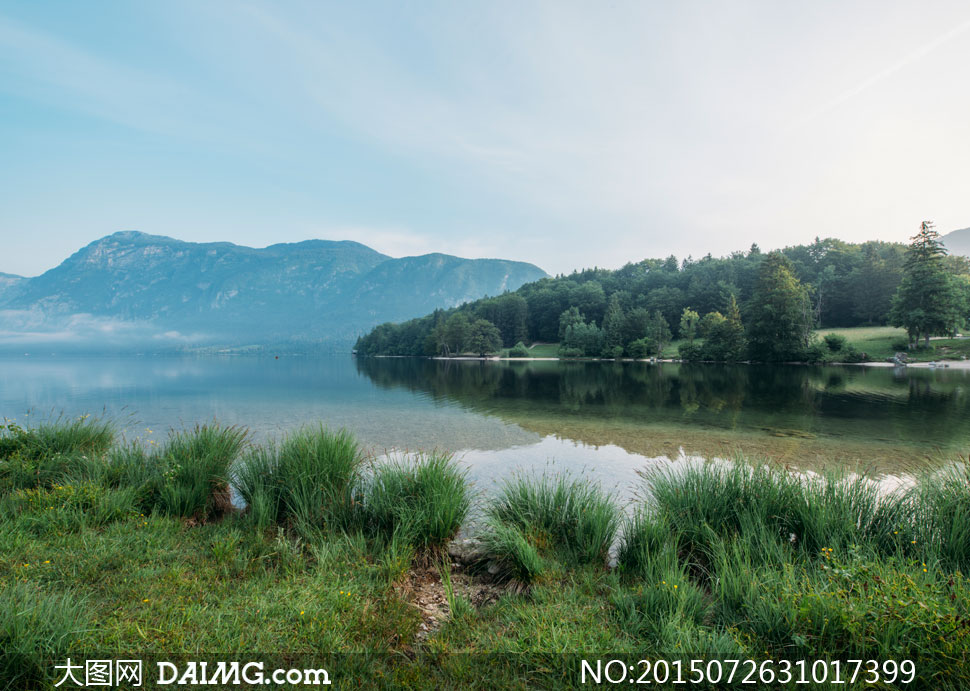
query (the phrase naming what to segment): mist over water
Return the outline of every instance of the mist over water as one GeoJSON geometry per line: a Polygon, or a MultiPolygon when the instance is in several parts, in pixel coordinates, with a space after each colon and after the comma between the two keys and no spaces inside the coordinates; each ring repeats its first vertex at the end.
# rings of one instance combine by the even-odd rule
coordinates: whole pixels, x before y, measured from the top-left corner
{"type": "Polygon", "coordinates": [[[896,475],[922,463],[965,456],[970,440],[970,378],[967,371],[886,368],[608,363],[443,361],[393,358],[212,356],[202,357],[17,357],[0,357],[0,415],[20,423],[89,413],[114,419],[127,438],[163,438],[168,430],[210,421],[247,427],[257,442],[310,423],[349,428],[374,455],[434,448],[456,452],[469,469],[471,479],[484,490],[514,472],[569,472],[590,477],[626,496],[637,483],[636,471],[686,457],[729,457],[739,452],[803,469],[842,464],[896,475]]]}

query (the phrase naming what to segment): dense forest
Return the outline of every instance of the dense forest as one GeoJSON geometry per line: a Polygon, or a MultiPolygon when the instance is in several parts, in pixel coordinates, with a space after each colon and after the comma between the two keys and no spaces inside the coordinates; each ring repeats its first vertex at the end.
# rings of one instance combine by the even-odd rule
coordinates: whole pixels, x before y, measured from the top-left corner
{"type": "MultiPolygon", "coordinates": [[[[931,224],[925,222],[911,245],[873,241],[855,245],[831,238],[764,254],[757,246],[723,257],[647,259],[613,270],[594,268],[529,283],[514,292],[486,298],[399,324],[384,323],[357,341],[358,355],[452,355],[469,352],[481,355],[512,347],[511,355],[524,354],[525,343],[560,343],[559,354],[566,357],[646,357],[659,354],[672,338],[681,338],[680,357],[689,360],[812,360],[812,349],[841,347],[841,343],[816,343],[813,335],[816,328],[894,324],[905,327],[915,348],[920,338],[951,333],[963,327],[970,303],[970,270],[966,257],[947,256],[931,224]]],[[[846,351],[846,360],[862,356],[846,351]]]]}

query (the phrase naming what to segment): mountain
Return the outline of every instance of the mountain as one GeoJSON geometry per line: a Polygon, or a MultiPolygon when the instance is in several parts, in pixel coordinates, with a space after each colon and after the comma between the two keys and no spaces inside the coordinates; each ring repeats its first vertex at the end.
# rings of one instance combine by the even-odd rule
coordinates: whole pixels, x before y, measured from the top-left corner
{"type": "Polygon", "coordinates": [[[941,237],[944,244],[951,254],[961,255],[970,257],[970,227],[965,229],[955,230],[941,237]]]}
{"type": "Polygon", "coordinates": [[[23,277],[11,274],[0,272],[0,296],[6,290],[22,281],[23,277]]]}
{"type": "Polygon", "coordinates": [[[66,343],[89,339],[114,347],[131,341],[161,344],[211,344],[226,345],[324,342],[331,347],[347,347],[357,335],[384,321],[397,321],[508,290],[547,275],[532,264],[495,259],[467,259],[439,254],[394,259],[357,242],[315,240],[256,249],[226,242],[194,243],[127,230],[102,238],[79,250],[60,265],[33,279],[0,275],[0,341],[26,342],[30,333],[39,340],[66,343]]]}

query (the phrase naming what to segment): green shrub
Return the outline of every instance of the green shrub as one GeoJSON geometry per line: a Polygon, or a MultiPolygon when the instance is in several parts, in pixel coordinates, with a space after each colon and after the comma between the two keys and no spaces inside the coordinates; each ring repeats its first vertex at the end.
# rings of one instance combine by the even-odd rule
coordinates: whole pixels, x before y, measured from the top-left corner
{"type": "Polygon", "coordinates": [[[913,687],[963,689],[970,681],[970,627],[966,623],[970,613],[970,591],[963,575],[941,572],[937,563],[893,558],[881,559],[864,549],[835,550],[820,569],[778,569],[759,576],[757,594],[751,593],[742,620],[775,651],[789,651],[799,657],[902,659],[916,659],[918,678],[913,687]]]}
{"type": "Polygon", "coordinates": [[[842,349],[837,360],[844,363],[853,363],[866,362],[870,359],[867,353],[859,351],[852,345],[849,345],[842,349]]]}
{"type": "Polygon", "coordinates": [[[702,590],[690,579],[686,570],[675,562],[668,564],[666,569],[642,580],[631,589],[618,591],[611,600],[622,629],[639,638],[646,638],[656,643],[662,639],[667,627],[680,628],[697,626],[703,624],[710,606],[702,590]]]}
{"type": "Polygon", "coordinates": [[[835,333],[829,333],[824,336],[824,343],[828,350],[832,352],[841,352],[847,343],[847,338],[843,335],[835,333]]]}
{"type": "Polygon", "coordinates": [[[54,665],[63,664],[73,639],[86,624],[83,603],[76,594],[69,591],[56,595],[49,594],[30,584],[24,583],[0,584],[0,687],[7,689],[19,689],[56,683],[54,665]]]}
{"type": "Polygon", "coordinates": [[[598,486],[560,475],[553,478],[546,477],[534,478],[520,477],[505,481],[498,495],[487,507],[486,512],[493,528],[497,523],[516,527],[541,552],[548,551],[567,561],[583,563],[604,563],[617,532],[620,518],[618,509],[598,486]]]}
{"type": "Polygon", "coordinates": [[[532,356],[528,348],[519,340],[509,351],[508,356],[514,358],[527,358],[532,356]]]}
{"type": "Polygon", "coordinates": [[[821,363],[831,359],[831,350],[830,352],[823,342],[816,341],[809,345],[804,351],[801,358],[810,363],[821,363]]]}
{"type": "Polygon", "coordinates": [[[575,358],[579,358],[584,357],[584,351],[578,348],[560,347],[558,351],[558,357],[566,359],[575,358]]]}
{"type": "Polygon", "coordinates": [[[40,536],[50,532],[72,532],[87,526],[103,526],[136,513],[136,493],[134,488],[111,489],[97,484],[85,482],[71,485],[56,485],[51,488],[38,487],[19,490],[0,498],[0,519],[10,519],[19,518],[21,524],[40,536]]]}
{"type": "Polygon", "coordinates": [[[622,359],[624,350],[622,346],[617,345],[611,347],[605,348],[602,354],[603,358],[608,358],[616,360],[622,359]]]}
{"type": "Polygon", "coordinates": [[[702,359],[703,349],[701,343],[684,343],[679,346],[678,351],[678,357],[685,361],[698,361],[702,359]]]}
{"type": "Polygon", "coordinates": [[[657,564],[659,560],[668,559],[660,571],[669,567],[669,559],[672,550],[676,562],[676,551],[677,537],[671,525],[664,514],[649,513],[641,507],[624,522],[617,557],[617,563],[620,569],[628,573],[639,575],[650,574],[655,577],[658,571],[657,564]]]}
{"type": "Polygon", "coordinates": [[[369,524],[375,531],[386,536],[400,533],[418,550],[440,550],[458,531],[468,513],[470,502],[464,471],[459,468],[451,455],[433,452],[415,457],[389,461],[377,466],[372,477],[365,487],[363,497],[364,513],[369,524]]]}
{"type": "Polygon", "coordinates": [[[715,539],[740,535],[761,536],[763,549],[774,543],[789,545],[793,549],[815,556],[820,549],[855,543],[867,543],[882,553],[893,554],[909,544],[900,538],[909,534],[906,501],[896,494],[881,495],[877,484],[866,477],[843,472],[806,477],[765,466],[752,466],[739,460],[734,463],[691,463],[684,467],[671,466],[645,475],[653,508],[678,530],[682,546],[696,556],[708,559],[715,539]]]}
{"type": "Polygon", "coordinates": [[[890,345],[893,350],[898,352],[900,351],[905,352],[909,350],[910,341],[903,339],[898,339],[893,341],[890,345]]]}
{"type": "Polygon", "coordinates": [[[654,355],[655,348],[652,340],[647,338],[642,338],[630,342],[627,346],[627,351],[631,357],[638,359],[645,359],[654,355]]]}

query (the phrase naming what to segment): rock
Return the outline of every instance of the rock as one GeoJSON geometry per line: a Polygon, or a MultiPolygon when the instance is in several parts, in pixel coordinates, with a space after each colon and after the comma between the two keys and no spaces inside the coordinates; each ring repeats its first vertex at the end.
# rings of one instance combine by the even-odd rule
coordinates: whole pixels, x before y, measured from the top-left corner
{"type": "Polygon", "coordinates": [[[499,574],[502,569],[500,565],[496,561],[491,561],[488,565],[487,570],[489,574],[494,576],[499,574]]]}
{"type": "Polygon", "coordinates": [[[453,540],[448,546],[448,552],[450,557],[459,563],[467,565],[476,563],[483,560],[487,556],[485,548],[481,541],[474,538],[466,538],[453,540]]]}

